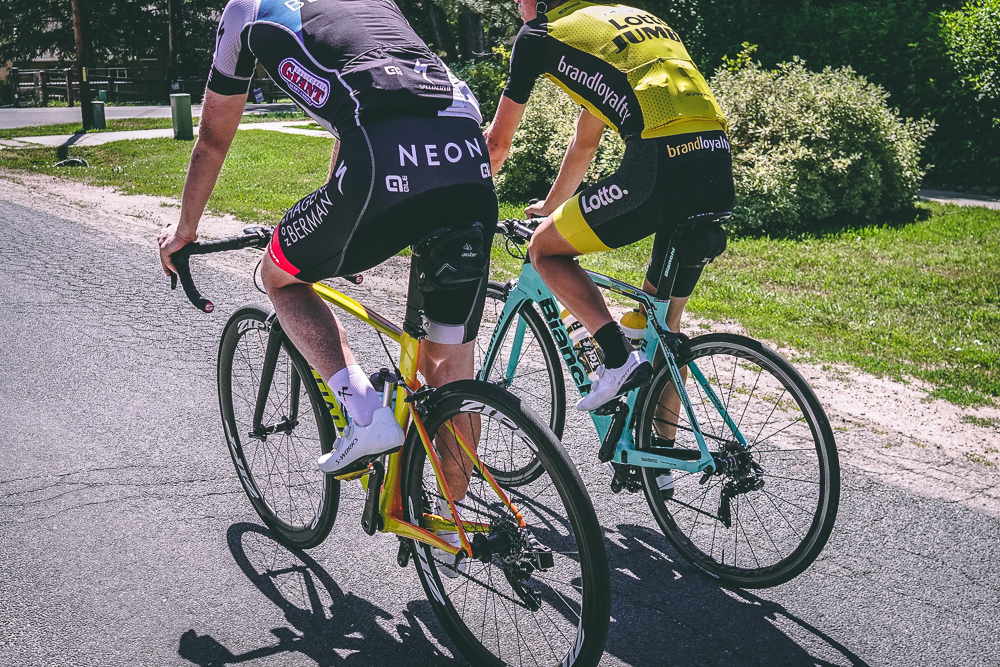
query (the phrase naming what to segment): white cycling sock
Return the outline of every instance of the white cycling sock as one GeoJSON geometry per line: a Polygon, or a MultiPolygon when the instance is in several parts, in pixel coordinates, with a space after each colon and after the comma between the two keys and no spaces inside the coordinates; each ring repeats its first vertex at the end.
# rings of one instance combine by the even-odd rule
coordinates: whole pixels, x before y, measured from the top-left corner
{"type": "Polygon", "coordinates": [[[373,413],[382,406],[382,402],[371,382],[359,365],[355,364],[346,367],[333,375],[329,380],[328,385],[342,405],[346,407],[350,418],[360,426],[368,426],[371,422],[373,413]]]}

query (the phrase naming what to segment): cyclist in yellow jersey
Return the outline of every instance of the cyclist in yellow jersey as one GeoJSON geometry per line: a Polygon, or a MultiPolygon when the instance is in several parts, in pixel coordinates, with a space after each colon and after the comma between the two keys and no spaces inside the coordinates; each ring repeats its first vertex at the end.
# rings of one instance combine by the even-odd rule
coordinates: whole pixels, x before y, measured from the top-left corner
{"type": "MultiPolygon", "coordinates": [[[[594,410],[651,374],[652,368],[624,337],[595,285],[573,259],[580,255],[623,247],[655,233],[653,255],[643,288],[652,294],[657,288],[666,246],[675,228],[703,216],[731,211],[734,201],[731,156],[724,115],[676,32],[654,15],[632,7],[568,0],[547,3],[524,0],[517,4],[524,24],[515,41],[511,57],[510,76],[494,118],[485,133],[494,174],[503,166],[535,80],[542,73],[584,107],[557,177],[546,199],[527,208],[526,214],[546,217],[531,240],[528,257],[556,298],[596,337],[606,361],[590,393],[577,404],[578,410],[594,410]],[[605,125],[620,133],[627,149],[616,173],[576,193],[599,145],[605,125]]],[[[677,247],[678,273],[669,295],[668,326],[677,332],[683,309],[705,265],[725,249],[725,233],[717,223],[693,225],[677,247]]]]}

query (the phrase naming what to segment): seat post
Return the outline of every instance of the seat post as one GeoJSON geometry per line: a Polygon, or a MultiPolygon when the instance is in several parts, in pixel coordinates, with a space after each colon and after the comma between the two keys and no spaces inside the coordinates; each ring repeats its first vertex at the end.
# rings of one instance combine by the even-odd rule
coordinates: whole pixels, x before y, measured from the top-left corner
{"type": "Polygon", "coordinates": [[[423,314],[425,309],[425,298],[417,286],[418,272],[417,268],[416,255],[411,255],[405,314],[403,325],[404,331],[413,338],[418,339],[426,337],[423,314]]]}

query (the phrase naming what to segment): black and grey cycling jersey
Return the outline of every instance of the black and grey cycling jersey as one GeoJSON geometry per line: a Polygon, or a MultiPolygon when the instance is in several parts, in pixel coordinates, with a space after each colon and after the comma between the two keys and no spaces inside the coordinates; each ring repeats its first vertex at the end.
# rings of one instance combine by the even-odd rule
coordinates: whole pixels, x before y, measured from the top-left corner
{"type": "Polygon", "coordinates": [[[483,123],[477,102],[470,90],[417,36],[392,0],[229,0],[219,24],[216,49],[208,89],[223,95],[247,94],[257,60],[273,80],[315,120],[336,135],[351,127],[387,118],[403,116],[449,116],[470,118],[483,123]]]}

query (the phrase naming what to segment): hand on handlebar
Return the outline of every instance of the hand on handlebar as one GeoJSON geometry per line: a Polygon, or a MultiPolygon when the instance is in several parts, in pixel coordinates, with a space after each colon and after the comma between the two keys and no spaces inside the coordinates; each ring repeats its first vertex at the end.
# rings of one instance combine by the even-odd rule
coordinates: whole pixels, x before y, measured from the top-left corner
{"type": "Polygon", "coordinates": [[[198,238],[197,234],[190,236],[185,236],[178,233],[176,225],[172,225],[164,230],[158,235],[157,239],[161,264],[166,276],[176,275],[178,271],[176,267],[172,262],[171,255],[176,252],[189,243],[194,242],[198,238]]]}
{"type": "Polygon", "coordinates": [[[544,200],[533,200],[524,210],[526,220],[535,217],[546,217],[553,211],[547,210],[546,201],[544,200]]]}

